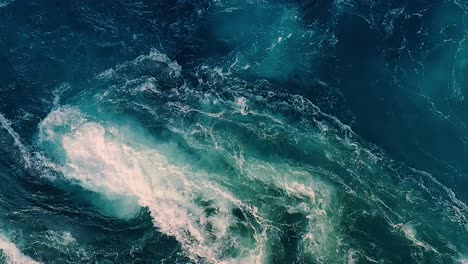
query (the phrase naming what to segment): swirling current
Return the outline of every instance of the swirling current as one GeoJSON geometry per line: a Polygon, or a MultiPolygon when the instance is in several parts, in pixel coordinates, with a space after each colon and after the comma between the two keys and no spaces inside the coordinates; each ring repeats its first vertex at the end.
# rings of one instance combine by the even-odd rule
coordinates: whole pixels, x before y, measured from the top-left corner
{"type": "Polygon", "coordinates": [[[328,263],[468,263],[468,105],[465,96],[468,86],[468,1],[462,0],[180,0],[100,1],[2,0],[0,10],[0,263],[328,263]]]}

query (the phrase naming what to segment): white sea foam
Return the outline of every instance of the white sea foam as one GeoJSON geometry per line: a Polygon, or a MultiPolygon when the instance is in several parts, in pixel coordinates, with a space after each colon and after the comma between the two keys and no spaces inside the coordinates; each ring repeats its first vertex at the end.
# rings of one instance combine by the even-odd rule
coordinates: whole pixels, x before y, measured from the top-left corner
{"type": "Polygon", "coordinates": [[[182,71],[182,67],[175,61],[173,61],[165,54],[161,52],[156,49],[151,49],[149,55],[142,55],[138,57],[132,62],[135,64],[139,64],[143,61],[148,59],[154,61],[160,62],[165,64],[171,69],[171,73],[176,77],[180,76],[182,71]]]}
{"type": "Polygon", "coordinates": [[[76,243],[76,239],[73,237],[71,233],[67,231],[61,232],[51,230],[47,230],[46,236],[50,243],[53,245],[65,247],[76,243]]]}
{"type": "Polygon", "coordinates": [[[15,244],[10,241],[7,237],[2,234],[0,234],[0,250],[2,250],[8,264],[38,264],[40,263],[25,255],[19,250],[15,244]]]}
{"type": "Polygon", "coordinates": [[[406,224],[397,224],[392,227],[396,229],[401,230],[407,239],[411,241],[414,245],[424,249],[426,251],[432,251],[438,253],[437,250],[427,243],[418,239],[416,236],[416,232],[414,228],[410,225],[406,224]]]}
{"type": "MultiPolygon", "coordinates": [[[[313,255],[319,259],[324,258],[336,249],[340,235],[336,227],[338,223],[335,222],[334,216],[329,215],[332,204],[334,194],[332,188],[321,182],[308,172],[299,167],[291,166],[286,163],[272,164],[258,160],[248,160],[244,168],[248,176],[257,181],[261,181],[263,184],[272,186],[287,193],[287,197],[296,197],[302,201],[294,204],[290,201],[284,205],[288,210],[289,213],[300,213],[304,215],[308,221],[308,227],[301,241],[302,251],[313,255]]],[[[340,208],[333,208],[337,211],[340,208]]]]}
{"type": "Polygon", "coordinates": [[[248,110],[247,101],[245,97],[240,97],[236,99],[236,104],[237,104],[239,108],[239,112],[243,115],[247,115],[248,114],[248,110]]]}
{"type": "Polygon", "coordinates": [[[75,262],[83,263],[87,263],[91,262],[90,255],[77,241],[70,231],[60,231],[48,230],[44,232],[45,241],[44,242],[46,247],[53,249],[59,252],[64,255],[71,256],[70,259],[74,259],[75,262]]]}
{"type": "Polygon", "coordinates": [[[63,83],[55,89],[52,93],[54,97],[52,102],[53,106],[57,107],[59,104],[62,96],[64,92],[70,89],[70,84],[66,83],[63,83]]]}
{"type": "Polygon", "coordinates": [[[27,168],[31,167],[32,163],[30,154],[26,146],[23,144],[19,135],[12,127],[11,121],[6,118],[1,112],[0,114],[0,124],[3,129],[7,131],[7,132],[12,138],[14,142],[15,147],[16,146],[20,153],[25,165],[27,168]]]}
{"type": "Polygon", "coordinates": [[[130,142],[123,138],[117,136],[122,133],[112,133],[101,124],[94,122],[86,121],[74,108],[63,108],[51,113],[40,126],[42,133],[42,141],[56,142],[66,155],[66,164],[63,168],[63,174],[72,180],[77,180],[85,187],[91,190],[99,192],[111,198],[117,195],[124,195],[136,197],[139,205],[149,209],[155,225],[164,233],[175,237],[193,260],[202,259],[211,263],[231,263],[238,262],[240,258],[244,263],[255,263],[261,249],[255,246],[253,240],[230,233],[229,229],[235,222],[231,213],[233,207],[242,206],[238,200],[231,196],[221,187],[212,182],[208,182],[209,175],[194,172],[170,164],[165,156],[161,155],[156,149],[130,142]],[[230,244],[232,239],[238,241],[239,245],[231,245],[239,251],[241,255],[234,258],[222,256],[222,251],[230,244]],[[212,215],[205,212],[205,207],[198,205],[194,200],[201,199],[210,203],[216,214],[212,215]],[[74,123],[78,126],[69,126],[74,123]]]}
{"type": "Polygon", "coordinates": [[[86,120],[85,116],[80,112],[78,108],[74,107],[67,106],[63,106],[54,111],[50,114],[38,125],[39,135],[39,142],[48,141],[52,141],[58,139],[57,136],[60,136],[61,130],[74,130],[75,128],[86,120]]]}

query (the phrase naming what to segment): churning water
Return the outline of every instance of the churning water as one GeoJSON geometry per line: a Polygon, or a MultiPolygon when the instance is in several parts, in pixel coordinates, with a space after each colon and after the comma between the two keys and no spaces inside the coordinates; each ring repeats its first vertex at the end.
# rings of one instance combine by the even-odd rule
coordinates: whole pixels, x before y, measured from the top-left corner
{"type": "Polygon", "coordinates": [[[465,94],[468,55],[466,18],[468,3],[456,0],[444,1],[281,1],[206,0],[196,1],[15,1],[0,2],[0,249],[0,260],[9,263],[468,263],[468,111],[465,94]]]}

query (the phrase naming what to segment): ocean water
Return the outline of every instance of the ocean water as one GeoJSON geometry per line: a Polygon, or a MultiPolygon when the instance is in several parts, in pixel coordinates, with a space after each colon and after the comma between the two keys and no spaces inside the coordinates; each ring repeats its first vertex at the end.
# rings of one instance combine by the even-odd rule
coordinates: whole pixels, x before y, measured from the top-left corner
{"type": "Polygon", "coordinates": [[[326,263],[468,263],[468,105],[465,96],[468,81],[467,2],[462,0],[389,0],[261,0],[78,1],[12,0],[0,1],[0,263],[326,263]]]}

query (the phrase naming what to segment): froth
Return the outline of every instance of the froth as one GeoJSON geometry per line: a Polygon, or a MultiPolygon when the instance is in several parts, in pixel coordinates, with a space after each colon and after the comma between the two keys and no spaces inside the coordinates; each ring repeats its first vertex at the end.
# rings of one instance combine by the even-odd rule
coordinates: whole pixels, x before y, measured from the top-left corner
{"type": "MultiPolygon", "coordinates": [[[[242,259],[248,258],[250,254],[243,253],[253,251],[248,244],[234,244],[230,239],[247,240],[228,231],[235,223],[231,211],[235,206],[236,199],[229,196],[228,192],[223,192],[223,188],[212,182],[208,182],[209,175],[192,171],[170,164],[165,156],[161,155],[157,150],[157,145],[151,148],[127,140],[116,133],[113,126],[113,134],[102,124],[85,120],[68,108],[69,118],[82,120],[81,124],[73,128],[67,125],[69,130],[58,134],[58,127],[74,122],[62,119],[64,112],[62,108],[51,115],[42,126],[45,139],[56,144],[65,156],[65,163],[63,167],[64,176],[79,183],[86,188],[103,194],[111,199],[123,195],[136,197],[138,205],[149,209],[155,225],[164,233],[175,237],[193,260],[202,259],[211,263],[220,263],[233,261],[234,256],[222,257],[224,248],[232,247],[242,259]],[[206,204],[212,209],[214,213],[207,213],[206,204]],[[56,118],[59,122],[48,122],[56,118]],[[206,206],[200,206],[200,202],[206,206]]],[[[253,241],[249,244],[254,246],[253,241]]]]}
{"type": "Polygon", "coordinates": [[[38,264],[41,262],[38,262],[25,255],[19,250],[15,244],[10,241],[7,237],[2,234],[0,234],[0,249],[2,250],[8,264],[38,264]]]}
{"type": "Polygon", "coordinates": [[[10,120],[8,120],[1,112],[0,115],[0,124],[2,128],[6,130],[8,134],[12,137],[13,140],[15,145],[18,149],[19,150],[25,165],[27,168],[31,167],[32,162],[30,154],[27,148],[22,142],[20,137],[18,133],[12,128],[10,120]]]}

